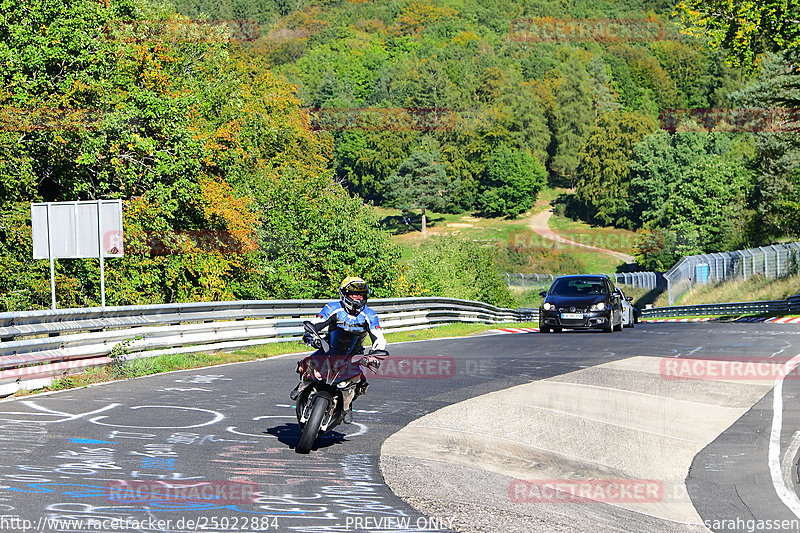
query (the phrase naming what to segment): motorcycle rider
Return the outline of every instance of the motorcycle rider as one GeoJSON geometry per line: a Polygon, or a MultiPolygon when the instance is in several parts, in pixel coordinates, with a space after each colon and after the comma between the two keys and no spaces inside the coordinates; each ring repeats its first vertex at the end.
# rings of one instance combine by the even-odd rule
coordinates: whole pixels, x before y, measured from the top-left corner
{"type": "MultiPolygon", "coordinates": [[[[327,340],[330,345],[329,356],[341,356],[363,352],[362,345],[368,334],[372,342],[372,350],[385,350],[387,342],[381,330],[377,314],[366,305],[370,291],[366,282],[358,277],[346,277],[341,283],[339,289],[340,300],[325,305],[318,315],[318,320],[312,324],[318,333],[328,327],[327,340]]],[[[349,424],[352,420],[352,401],[366,392],[368,384],[362,372],[359,383],[353,388],[348,388],[345,395],[343,409],[345,413],[344,422],[349,424]]],[[[301,376],[301,382],[290,392],[290,398],[295,401],[311,382],[303,378],[310,356],[298,362],[297,371],[301,376]]],[[[377,368],[380,363],[378,358],[367,356],[360,364],[366,366],[377,368]]],[[[310,334],[306,333],[303,338],[304,342],[318,348],[310,334]]]]}

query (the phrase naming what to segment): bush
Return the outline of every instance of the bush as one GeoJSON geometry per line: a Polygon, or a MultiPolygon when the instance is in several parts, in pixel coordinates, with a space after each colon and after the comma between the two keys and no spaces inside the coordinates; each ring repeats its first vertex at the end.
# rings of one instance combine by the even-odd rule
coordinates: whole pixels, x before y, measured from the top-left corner
{"type": "Polygon", "coordinates": [[[588,266],[584,261],[569,250],[559,250],[553,245],[548,246],[546,239],[530,232],[512,232],[508,244],[498,245],[495,263],[500,272],[523,273],[582,273],[587,272],[588,266]]]}
{"type": "Polygon", "coordinates": [[[494,263],[496,254],[494,249],[485,247],[473,242],[446,236],[433,243],[410,263],[408,274],[409,283],[415,287],[416,296],[440,296],[480,301],[499,306],[510,306],[513,300],[494,263]]]}

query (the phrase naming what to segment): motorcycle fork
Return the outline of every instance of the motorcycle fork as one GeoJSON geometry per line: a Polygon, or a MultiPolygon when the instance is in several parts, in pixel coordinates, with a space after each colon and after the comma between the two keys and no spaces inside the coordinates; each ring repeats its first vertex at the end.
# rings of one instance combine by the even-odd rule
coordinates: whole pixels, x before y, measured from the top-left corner
{"type": "MultiPolygon", "coordinates": [[[[329,404],[328,409],[325,416],[320,424],[321,428],[325,428],[330,424],[332,416],[335,411],[339,401],[339,395],[332,395],[332,400],[329,404]]],[[[306,399],[302,413],[300,422],[305,423],[308,419],[315,403],[316,391],[312,391],[306,399]]]]}
{"type": "Polygon", "coordinates": [[[331,424],[333,415],[336,411],[336,407],[338,403],[338,395],[333,395],[332,400],[329,404],[328,409],[324,418],[321,424],[321,428],[327,428],[331,424]]]}
{"type": "Polygon", "coordinates": [[[312,388],[305,397],[303,405],[303,408],[300,419],[300,423],[305,423],[310,416],[314,404],[317,391],[312,388]]]}

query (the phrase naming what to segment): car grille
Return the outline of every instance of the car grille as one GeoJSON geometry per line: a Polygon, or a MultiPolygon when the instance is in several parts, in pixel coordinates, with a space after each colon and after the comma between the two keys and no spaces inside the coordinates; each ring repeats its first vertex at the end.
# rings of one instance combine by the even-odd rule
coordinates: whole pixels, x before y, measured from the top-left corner
{"type": "Polygon", "coordinates": [[[583,313],[588,312],[588,308],[580,307],[560,307],[558,310],[563,313],[583,313]]]}

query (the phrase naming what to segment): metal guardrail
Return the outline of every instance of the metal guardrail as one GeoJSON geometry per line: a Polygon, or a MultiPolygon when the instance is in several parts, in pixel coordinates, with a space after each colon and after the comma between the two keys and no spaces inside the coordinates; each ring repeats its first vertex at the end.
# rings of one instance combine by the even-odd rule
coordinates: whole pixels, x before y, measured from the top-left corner
{"type": "Polygon", "coordinates": [[[733,315],[770,314],[774,315],[789,314],[800,314],[800,295],[796,295],[783,300],[745,302],[675,306],[646,309],[641,311],[640,317],[644,319],[682,316],[705,315],[716,315],[720,316],[733,315]]]}
{"type": "MultiPolygon", "coordinates": [[[[164,354],[226,351],[275,342],[298,340],[303,333],[302,322],[316,315],[329,300],[260,301],[212,302],[14,312],[0,313],[0,396],[11,394],[22,388],[31,389],[47,385],[54,378],[91,367],[111,364],[113,358],[128,359],[164,354]]],[[[448,298],[370,299],[370,307],[378,313],[385,332],[425,328],[440,324],[458,322],[496,323],[535,320],[538,313],[496,307],[485,303],[448,298]]]]}

